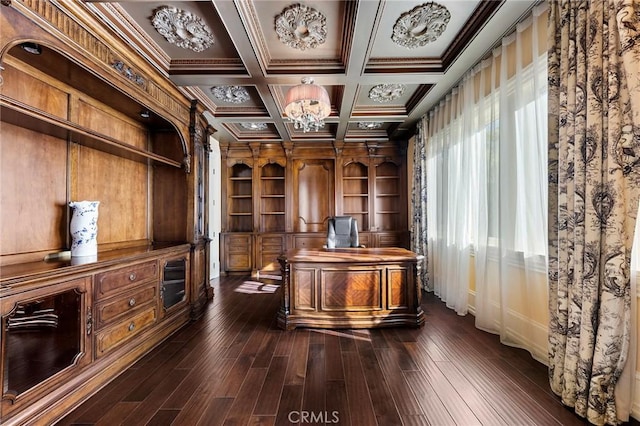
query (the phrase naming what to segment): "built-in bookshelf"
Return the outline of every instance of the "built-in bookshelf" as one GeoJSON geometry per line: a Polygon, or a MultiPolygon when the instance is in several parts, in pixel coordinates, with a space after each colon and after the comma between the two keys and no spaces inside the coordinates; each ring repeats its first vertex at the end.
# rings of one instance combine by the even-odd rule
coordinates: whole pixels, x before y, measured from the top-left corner
{"type": "Polygon", "coordinates": [[[369,187],[368,166],[359,162],[353,162],[346,164],[343,168],[343,175],[342,179],[343,191],[343,214],[351,216],[358,221],[359,230],[364,231],[369,229],[369,187]]]}
{"type": "Polygon", "coordinates": [[[406,155],[401,142],[335,144],[322,141],[286,142],[280,145],[253,141],[245,144],[221,143],[224,182],[223,209],[224,226],[221,235],[221,272],[232,274],[281,274],[280,257],[292,249],[322,248],[326,241],[328,219],[338,215],[347,215],[357,219],[360,243],[370,248],[395,247],[408,248],[406,176],[406,155]]]}
{"type": "Polygon", "coordinates": [[[260,183],[260,232],[281,232],[285,230],[285,168],[279,164],[275,163],[268,163],[261,168],[260,183]]]}
{"type": "Polygon", "coordinates": [[[376,167],[375,186],[375,198],[376,226],[377,230],[391,230],[398,229],[401,224],[401,216],[403,209],[400,202],[401,198],[400,191],[400,167],[392,162],[387,161],[380,164],[376,167]]]}
{"type": "Polygon", "coordinates": [[[228,204],[229,225],[229,230],[235,232],[245,232],[252,231],[253,214],[252,181],[252,168],[243,163],[239,163],[232,166],[230,170],[228,204]]]}

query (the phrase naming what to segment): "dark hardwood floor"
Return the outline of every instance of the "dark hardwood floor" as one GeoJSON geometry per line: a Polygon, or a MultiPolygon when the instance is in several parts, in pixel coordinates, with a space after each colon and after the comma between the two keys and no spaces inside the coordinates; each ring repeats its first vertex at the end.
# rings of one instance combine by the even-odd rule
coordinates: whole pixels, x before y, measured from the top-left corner
{"type": "Polygon", "coordinates": [[[397,328],[365,330],[333,330],[299,329],[288,332],[277,329],[275,320],[280,298],[278,282],[265,280],[257,282],[248,277],[226,277],[214,282],[215,296],[204,317],[188,325],[147,355],[61,421],[60,425],[248,425],[330,424],[371,426],[410,425],[578,425],[586,423],[564,407],[549,389],[546,368],[524,351],[501,345],[497,336],[476,330],[472,316],[460,317],[429,293],[422,298],[427,322],[421,329],[397,328]]]}

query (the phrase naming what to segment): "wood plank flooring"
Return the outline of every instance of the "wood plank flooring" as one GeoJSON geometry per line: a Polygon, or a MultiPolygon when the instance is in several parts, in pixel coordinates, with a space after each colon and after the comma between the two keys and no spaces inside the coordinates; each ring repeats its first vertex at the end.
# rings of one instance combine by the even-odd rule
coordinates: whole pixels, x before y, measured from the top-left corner
{"type": "Polygon", "coordinates": [[[327,424],[374,426],[409,425],[581,425],[586,423],[562,405],[549,389],[546,367],[531,358],[527,352],[501,345],[497,336],[476,330],[472,316],[460,317],[429,293],[422,298],[427,321],[421,329],[399,328],[364,330],[328,330],[298,329],[287,332],[277,329],[275,320],[280,296],[278,281],[256,281],[248,277],[225,277],[214,282],[215,296],[204,317],[190,324],[168,339],[61,421],[59,425],[262,425],[327,424]]]}

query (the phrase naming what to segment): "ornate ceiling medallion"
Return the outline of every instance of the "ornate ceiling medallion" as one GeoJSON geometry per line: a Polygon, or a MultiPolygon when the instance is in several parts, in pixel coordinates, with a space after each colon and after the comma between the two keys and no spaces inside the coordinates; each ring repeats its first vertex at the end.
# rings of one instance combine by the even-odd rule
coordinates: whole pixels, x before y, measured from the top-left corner
{"type": "Polygon", "coordinates": [[[243,122],[239,125],[243,128],[247,130],[257,131],[260,130],[265,130],[267,127],[267,123],[259,122],[243,122]]]}
{"type": "Polygon", "coordinates": [[[360,129],[369,130],[377,129],[381,128],[383,123],[381,122],[358,122],[358,126],[360,129]]]}
{"type": "Polygon", "coordinates": [[[196,52],[200,52],[213,45],[214,41],[210,30],[200,17],[194,15],[190,12],[167,6],[163,6],[156,10],[152,18],[152,23],[155,29],[169,42],[182,48],[190,49],[196,52]]]}
{"type": "Polygon", "coordinates": [[[430,2],[416,7],[410,11],[401,15],[396,22],[393,28],[392,40],[399,45],[409,49],[423,46],[428,43],[432,42],[442,35],[446,28],[451,16],[449,11],[443,6],[434,2],[430,2]]]}
{"type": "Polygon", "coordinates": [[[281,42],[291,47],[302,50],[315,48],[319,45],[324,43],[326,39],[326,19],[324,15],[315,9],[301,4],[295,4],[284,9],[280,15],[276,16],[275,22],[276,32],[281,42]]]}
{"type": "Polygon", "coordinates": [[[250,98],[249,94],[245,88],[241,86],[216,86],[211,88],[211,93],[218,99],[226,102],[238,104],[242,103],[247,102],[250,98]]]}
{"type": "Polygon", "coordinates": [[[390,84],[380,84],[374,87],[370,90],[368,95],[370,99],[376,102],[382,103],[386,103],[396,99],[401,96],[402,96],[405,90],[405,86],[402,84],[397,84],[394,83],[390,84]]]}

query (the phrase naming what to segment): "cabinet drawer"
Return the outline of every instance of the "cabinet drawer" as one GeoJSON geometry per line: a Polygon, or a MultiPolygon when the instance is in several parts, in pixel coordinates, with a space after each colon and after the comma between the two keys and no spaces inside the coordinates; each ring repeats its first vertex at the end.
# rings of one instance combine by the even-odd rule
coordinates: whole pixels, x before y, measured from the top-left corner
{"type": "Polygon", "coordinates": [[[264,237],[264,235],[261,239],[261,243],[262,247],[274,247],[280,250],[281,250],[284,244],[284,240],[283,237],[279,236],[274,236],[264,237]]]}
{"type": "Polygon", "coordinates": [[[117,293],[128,290],[135,284],[144,282],[153,279],[157,280],[158,274],[158,266],[156,260],[144,263],[132,265],[98,274],[96,277],[95,290],[96,299],[100,300],[117,293]]]}
{"type": "Polygon", "coordinates": [[[314,236],[294,235],[294,248],[298,249],[305,248],[322,248],[326,243],[326,236],[314,236]]]}
{"type": "Polygon", "coordinates": [[[157,311],[156,306],[152,306],[132,317],[123,320],[112,327],[96,333],[95,346],[95,351],[96,357],[100,357],[113,349],[126,342],[141,332],[155,323],[157,319],[157,311]]]}
{"type": "Polygon", "coordinates": [[[153,282],[134,291],[123,294],[113,299],[100,303],[96,305],[96,326],[98,329],[105,325],[122,316],[140,309],[149,303],[157,301],[157,284],[153,282]]]}
{"type": "Polygon", "coordinates": [[[247,235],[242,235],[240,236],[227,236],[226,241],[226,245],[225,249],[231,253],[246,253],[250,251],[251,245],[251,236],[247,235]]]}

